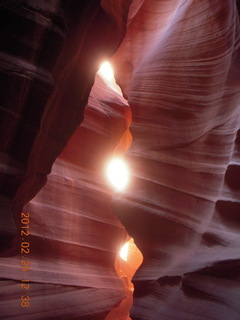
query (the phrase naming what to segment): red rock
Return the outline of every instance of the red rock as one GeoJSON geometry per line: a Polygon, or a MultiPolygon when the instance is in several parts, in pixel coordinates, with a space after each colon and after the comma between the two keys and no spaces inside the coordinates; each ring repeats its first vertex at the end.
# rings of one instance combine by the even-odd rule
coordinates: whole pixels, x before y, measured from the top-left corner
{"type": "Polygon", "coordinates": [[[1,61],[1,76],[4,81],[1,93],[1,206],[2,210],[0,276],[2,280],[0,309],[2,319],[42,319],[127,320],[132,298],[131,278],[137,265],[124,262],[116,258],[120,247],[131,236],[145,258],[133,278],[134,287],[133,304],[130,314],[132,320],[239,320],[239,264],[239,215],[240,211],[239,176],[240,79],[239,74],[239,1],[211,0],[164,1],[124,0],[119,1],[104,0],[98,1],[64,2],[38,3],[28,2],[2,1],[1,61]],[[23,276],[20,266],[20,212],[31,212],[30,256],[31,308],[19,307],[19,282],[23,276]],[[103,175],[104,164],[112,154],[124,154],[133,174],[126,192],[113,195],[103,175]],[[127,101],[106,86],[95,74],[100,63],[111,56],[117,80],[127,101]]]}
{"type": "Polygon", "coordinates": [[[116,213],[144,255],[144,261],[133,280],[135,287],[133,305],[131,312],[132,319],[144,320],[151,319],[189,319],[238,319],[240,315],[238,303],[239,295],[239,237],[236,232],[239,228],[240,199],[238,190],[239,142],[236,138],[239,127],[239,78],[236,74],[239,62],[239,16],[234,2],[214,1],[171,1],[165,2],[153,1],[149,2],[145,1],[139,9],[128,28],[127,34],[114,58],[117,78],[132,109],[132,123],[130,128],[133,138],[133,142],[126,156],[133,172],[132,183],[123,196],[115,196],[113,205],[116,213]],[[232,177],[233,164],[236,177],[232,177]],[[209,272],[202,274],[206,267],[209,272]]]}

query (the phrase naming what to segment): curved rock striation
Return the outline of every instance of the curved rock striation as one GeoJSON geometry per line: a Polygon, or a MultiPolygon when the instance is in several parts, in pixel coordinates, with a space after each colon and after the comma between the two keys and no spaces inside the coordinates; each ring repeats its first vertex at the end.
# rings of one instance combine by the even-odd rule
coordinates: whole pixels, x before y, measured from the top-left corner
{"type": "Polygon", "coordinates": [[[240,130],[240,52],[239,0],[172,0],[168,1],[150,0],[107,0],[61,1],[41,2],[28,0],[24,1],[1,1],[1,35],[0,60],[2,85],[0,110],[1,114],[1,242],[2,256],[0,260],[1,294],[1,319],[38,319],[127,320],[132,297],[130,279],[133,273],[131,267],[115,259],[120,246],[131,236],[143,254],[144,260],[134,277],[134,291],[131,320],[240,320],[239,300],[240,256],[239,252],[240,172],[240,130]],[[20,214],[22,209],[31,214],[30,255],[31,269],[28,273],[31,287],[31,308],[19,308],[19,285],[23,276],[20,258],[20,214]],[[125,155],[133,174],[127,192],[114,195],[111,208],[112,192],[103,177],[103,168],[110,155],[125,153],[132,141],[131,147],[125,155]],[[112,55],[115,75],[127,101],[109,87],[95,74],[101,62],[112,55]]]}
{"type": "Polygon", "coordinates": [[[66,36],[63,19],[63,13],[62,9],[59,5],[59,1],[53,1],[48,5],[45,3],[10,1],[1,1],[0,7],[1,23],[0,34],[1,38],[0,51],[0,65],[1,71],[0,75],[1,87],[0,117],[1,121],[0,143],[1,171],[1,245],[3,246],[9,241],[16,231],[12,219],[12,200],[23,180],[23,176],[26,170],[27,163],[32,146],[40,128],[40,124],[46,102],[54,87],[54,78],[52,73],[56,60],[60,53],[66,36]]]}
{"type": "MultiPolygon", "coordinates": [[[[0,262],[1,286],[1,319],[82,319],[86,320],[103,319],[123,300],[128,292],[114,267],[115,258],[127,235],[125,230],[119,221],[113,214],[110,207],[111,191],[103,177],[105,161],[114,153],[125,150],[127,143],[130,110],[125,100],[94,75],[103,59],[113,53],[124,34],[123,26],[118,26],[109,14],[102,9],[99,1],[82,1],[78,4],[73,1],[57,1],[40,4],[34,1],[1,1],[4,28],[1,57],[1,74],[6,84],[2,93],[3,133],[2,138],[7,138],[2,145],[1,164],[1,208],[3,212],[1,228],[1,258],[0,262]],[[30,244],[30,254],[25,256],[26,262],[30,262],[30,271],[24,273],[22,269],[21,250],[21,210],[30,213],[30,236],[26,239],[30,244]],[[21,307],[21,280],[27,276],[30,281],[30,291],[31,307],[21,307]],[[79,127],[88,100],[83,125],[79,127]],[[55,45],[61,30],[60,47],[55,45]],[[35,77],[43,82],[43,86],[35,81],[35,77]],[[89,94],[95,80],[95,85],[89,99],[89,94]],[[12,45],[17,38],[20,44],[12,45]],[[19,109],[14,113],[15,102],[19,109]],[[48,88],[48,78],[52,79],[48,88]],[[24,206],[33,196],[33,200],[24,206]],[[46,176],[50,173],[48,183],[46,176]],[[53,162],[58,157],[53,167],[53,162]],[[12,206],[14,213],[13,221],[12,206]]],[[[121,313],[128,315],[129,309],[121,313]]]]}
{"type": "MultiPolygon", "coordinates": [[[[124,116],[125,112],[129,107],[121,96],[108,87],[97,77],[88,102],[83,123],[76,131],[69,141],[67,146],[55,162],[47,183],[34,199],[23,208],[24,212],[30,213],[30,235],[25,241],[30,242],[30,255],[25,255],[24,260],[30,263],[30,270],[25,273],[21,270],[21,263],[20,248],[22,240],[18,233],[14,240],[14,247],[18,252],[9,251],[6,257],[1,258],[0,269],[0,274],[5,276],[2,282],[2,288],[5,293],[4,297],[1,301],[2,319],[9,317],[13,319],[59,319],[105,319],[109,312],[121,302],[127,294],[131,302],[131,291],[124,287],[124,283],[117,274],[114,265],[115,259],[121,246],[127,238],[126,230],[112,212],[110,204],[112,191],[105,180],[104,173],[104,168],[108,158],[112,155],[117,143],[127,128],[124,116]],[[19,288],[23,276],[27,276],[30,280],[30,288],[28,292],[32,306],[24,309],[20,307],[19,288]],[[56,309],[56,304],[62,307],[56,309]]],[[[126,318],[129,311],[129,306],[121,312],[126,318]]]]}
{"type": "Polygon", "coordinates": [[[113,209],[143,254],[144,262],[134,276],[135,291],[131,317],[135,320],[155,320],[162,319],[180,320],[227,319],[236,320],[240,318],[239,299],[239,249],[240,239],[238,232],[240,207],[239,196],[239,138],[237,134],[240,124],[240,87],[239,76],[236,72],[239,65],[239,48],[240,42],[239,17],[235,1],[146,1],[142,3],[128,27],[127,35],[115,56],[116,77],[132,109],[132,118],[131,131],[134,139],[126,157],[130,164],[133,174],[132,184],[123,196],[114,196],[113,209]]]}

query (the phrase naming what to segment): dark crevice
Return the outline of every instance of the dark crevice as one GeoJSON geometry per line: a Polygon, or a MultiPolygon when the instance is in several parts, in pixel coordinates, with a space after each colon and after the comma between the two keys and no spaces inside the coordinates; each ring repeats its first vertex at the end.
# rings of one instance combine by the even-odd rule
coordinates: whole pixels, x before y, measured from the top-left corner
{"type": "Polygon", "coordinates": [[[221,218],[223,223],[224,223],[230,227],[236,228],[239,229],[240,227],[240,202],[229,201],[225,201],[221,200],[216,202],[216,210],[221,218]]]}
{"type": "Polygon", "coordinates": [[[226,182],[229,187],[234,190],[240,190],[240,166],[236,165],[229,165],[229,166],[226,172],[225,179],[226,182]]]}

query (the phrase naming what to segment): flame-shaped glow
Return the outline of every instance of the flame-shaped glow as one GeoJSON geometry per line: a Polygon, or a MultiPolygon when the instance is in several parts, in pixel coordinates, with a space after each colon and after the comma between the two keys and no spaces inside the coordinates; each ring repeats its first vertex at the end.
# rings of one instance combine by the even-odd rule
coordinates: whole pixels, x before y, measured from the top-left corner
{"type": "Polygon", "coordinates": [[[121,191],[125,188],[128,183],[129,179],[129,172],[128,168],[126,164],[122,158],[114,158],[112,159],[111,159],[107,166],[106,170],[106,174],[108,179],[111,184],[116,190],[117,191],[121,191]]]}
{"type": "Polygon", "coordinates": [[[111,65],[108,61],[106,61],[102,63],[97,73],[98,73],[103,80],[107,86],[116,92],[120,95],[122,96],[122,93],[120,88],[116,83],[114,75],[114,73],[113,69],[111,65]]]}
{"type": "Polygon", "coordinates": [[[121,249],[119,255],[120,253],[120,257],[125,261],[127,261],[128,256],[129,242],[128,242],[124,244],[121,249]]]}
{"type": "Polygon", "coordinates": [[[107,62],[102,63],[100,68],[98,72],[101,76],[104,79],[108,81],[114,80],[114,75],[113,70],[109,62],[105,61],[107,62]]]}

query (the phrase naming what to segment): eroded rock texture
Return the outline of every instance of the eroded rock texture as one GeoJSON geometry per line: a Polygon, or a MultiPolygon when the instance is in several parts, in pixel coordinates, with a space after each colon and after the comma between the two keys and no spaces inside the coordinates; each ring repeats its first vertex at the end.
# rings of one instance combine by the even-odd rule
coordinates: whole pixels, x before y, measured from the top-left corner
{"type": "MultiPolygon", "coordinates": [[[[129,106],[121,96],[106,86],[95,74],[102,60],[114,52],[123,35],[125,23],[117,24],[103,9],[98,1],[39,2],[35,1],[1,1],[2,42],[1,65],[3,89],[2,94],[2,115],[3,127],[1,150],[1,172],[2,178],[1,207],[2,211],[1,220],[1,256],[0,268],[1,280],[1,319],[104,319],[125,297],[129,291],[114,269],[115,259],[121,245],[127,239],[126,231],[111,210],[110,201],[112,192],[106,184],[103,171],[106,161],[114,152],[125,148],[129,122],[129,106]],[[21,234],[21,210],[30,213],[30,235],[24,235],[24,241],[30,243],[30,253],[21,258],[20,245],[23,241],[21,234]],[[20,285],[21,280],[30,278],[30,290],[26,291],[20,285]],[[30,297],[30,306],[21,306],[21,295],[30,297]],[[23,207],[43,187],[50,172],[48,183],[30,203],[23,207]],[[22,271],[22,266],[30,262],[30,270],[22,271]],[[87,101],[84,123],[79,128],[87,101]],[[89,94],[95,79],[95,85],[89,99],[89,94]],[[58,39],[60,49],[55,45],[58,39]],[[53,163],[57,156],[59,157],[52,168],[53,163]]],[[[129,306],[121,312],[125,319],[129,312],[129,306]]],[[[127,19],[126,9],[118,21],[127,19]]]]}
{"type": "Polygon", "coordinates": [[[1,287],[1,319],[42,319],[127,320],[131,292],[114,270],[115,257],[128,232],[144,255],[144,261],[134,277],[135,288],[131,313],[132,320],[240,320],[240,274],[239,232],[240,196],[239,117],[240,109],[239,2],[234,0],[160,0],[46,1],[1,1],[1,94],[1,240],[2,257],[0,261],[1,287]],[[111,190],[107,187],[102,170],[110,154],[125,152],[132,140],[128,129],[131,119],[128,104],[132,111],[131,131],[133,142],[126,156],[132,171],[131,184],[123,195],[115,195],[111,206],[111,190]],[[21,308],[19,282],[22,278],[20,255],[20,212],[31,212],[31,246],[29,278],[31,282],[31,308],[21,308]],[[111,56],[117,80],[128,102],[107,86],[95,74],[101,61],[111,56]]]}
{"type": "MultiPolygon", "coordinates": [[[[122,280],[118,277],[114,268],[114,261],[121,245],[126,240],[126,232],[117,218],[113,215],[110,204],[111,196],[111,190],[107,187],[102,171],[106,160],[111,154],[117,141],[125,130],[126,126],[123,114],[127,106],[123,98],[105,86],[101,80],[97,78],[86,108],[84,121],[71,138],[67,146],[56,161],[49,176],[47,184],[31,202],[24,207],[24,212],[30,212],[30,235],[28,239],[31,251],[29,255],[24,254],[24,260],[31,262],[31,270],[26,272],[21,271],[21,258],[19,254],[21,238],[15,238],[14,247],[18,250],[14,255],[10,253],[10,257],[2,258],[0,271],[6,279],[14,279],[3,281],[3,287],[7,294],[2,302],[2,307],[4,319],[9,316],[13,319],[105,319],[111,309],[115,307],[125,298],[124,286],[122,280]],[[31,306],[27,308],[20,308],[19,291],[19,283],[26,274],[31,281],[29,295],[31,299],[31,306]],[[8,292],[8,286],[12,286],[12,293],[8,292]],[[62,307],[57,308],[56,304],[62,307]]],[[[125,318],[130,310],[125,308],[125,318]]]]}
{"type": "Polygon", "coordinates": [[[126,157],[131,165],[133,176],[132,183],[123,197],[116,197],[113,204],[115,211],[143,254],[144,261],[134,278],[135,289],[133,306],[131,311],[132,319],[141,320],[176,319],[229,319],[236,320],[240,318],[239,298],[240,294],[239,282],[240,278],[239,223],[240,208],[239,169],[239,87],[240,83],[239,68],[239,15],[234,1],[147,1],[140,3],[123,42],[115,57],[115,67],[118,71],[117,76],[132,109],[133,117],[131,128],[133,143],[126,157]]]}

